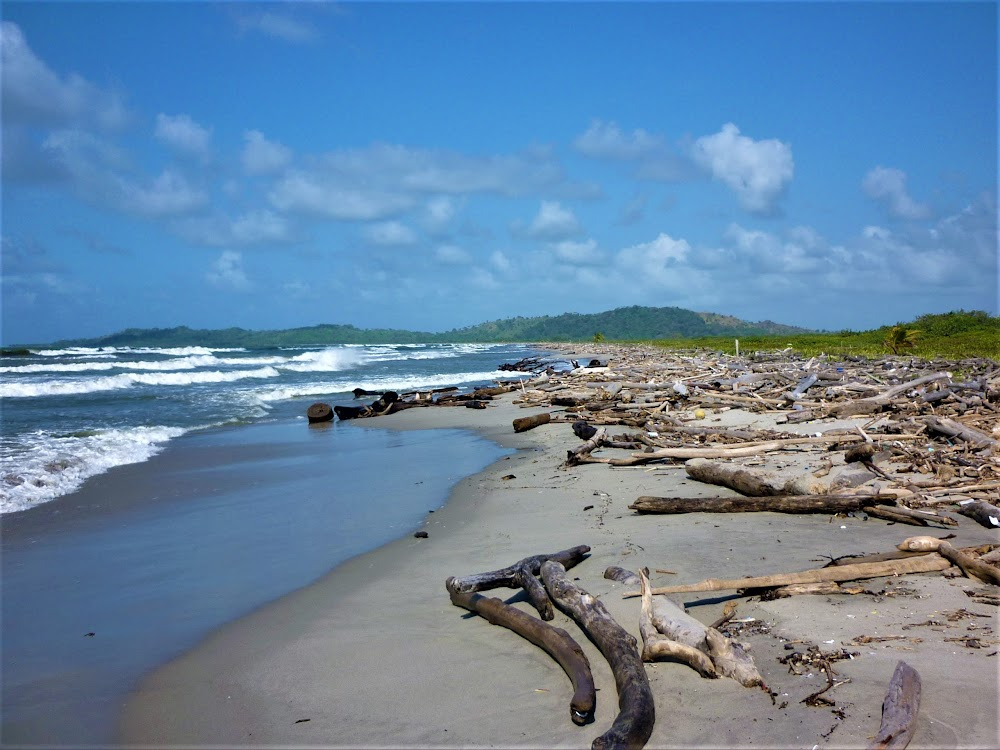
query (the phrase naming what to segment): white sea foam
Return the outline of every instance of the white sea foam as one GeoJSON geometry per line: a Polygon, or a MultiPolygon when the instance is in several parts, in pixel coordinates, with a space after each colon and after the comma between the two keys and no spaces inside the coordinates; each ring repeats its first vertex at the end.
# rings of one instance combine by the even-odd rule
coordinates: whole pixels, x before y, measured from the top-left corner
{"type": "Polygon", "coordinates": [[[87,479],[118,466],[145,461],[160,451],[168,441],[185,433],[185,429],[164,427],[136,427],[128,429],[103,430],[81,435],[60,436],[38,431],[20,436],[15,440],[5,440],[0,451],[0,514],[23,510],[76,490],[87,479]]]}
{"type": "Polygon", "coordinates": [[[264,403],[307,397],[327,396],[352,392],[354,388],[380,392],[391,390],[402,392],[431,389],[443,387],[485,383],[498,379],[508,378],[511,373],[502,371],[489,371],[430,375],[394,376],[347,382],[342,381],[313,382],[257,391],[255,396],[264,403]]]}
{"type": "Polygon", "coordinates": [[[250,378],[270,378],[279,376],[278,371],[271,366],[251,370],[190,372],[178,373],[165,372],[151,373],[125,373],[116,375],[78,380],[52,380],[37,382],[0,384],[0,398],[15,398],[74,395],[130,388],[136,385],[182,386],[195,384],[233,382],[250,378]]]}
{"type": "Polygon", "coordinates": [[[308,351],[290,358],[286,363],[279,366],[283,369],[299,372],[335,372],[355,367],[367,360],[367,356],[362,352],[341,348],[329,348],[317,351],[308,351]]]}
{"type": "Polygon", "coordinates": [[[230,348],[208,347],[199,346],[158,348],[154,347],[110,347],[70,347],[62,349],[54,349],[32,350],[34,354],[41,356],[59,357],[106,356],[110,355],[151,354],[169,356],[186,356],[211,354],[215,352],[223,353],[247,351],[241,347],[230,348]]]}

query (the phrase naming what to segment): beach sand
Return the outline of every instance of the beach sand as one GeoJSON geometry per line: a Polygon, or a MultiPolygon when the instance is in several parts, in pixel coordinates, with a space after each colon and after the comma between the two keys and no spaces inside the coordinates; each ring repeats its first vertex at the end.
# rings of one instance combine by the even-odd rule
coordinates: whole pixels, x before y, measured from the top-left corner
{"type": "MultiPolygon", "coordinates": [[[[580,728],[569,721],[570,682],[555,661],[529,642],[449,603],[445,578],[503,568],[526,556],[589,544],[592,555],[569,573],[571,579],[604,602],[616,620],[638,638],[639,599],[620,596],[632,588],[603,578],[606,567],[669,569],[673,574],[652,573],[653,586],[801,570],[823,566],[829,557],[890,551],[907,536],[946,533],[851,516],[760,514],[638,515],[626,507],[640,495],[716,496],[730,491],[687,480],[682,466],[615,468],[600,463],[562,469],[567,449],[580,445],[567,423],[552,423],[515,435],[511,420],[540,411],[519,408],[507,394],[483,410],[452,408],[415,409],[364,422],[373,429],[467,428],[515,452],[456,485],[447,506],[426,517],[424,540],[408,536],[348,561],[315,583],[224,627],[190,652],[147,675],[129,699],[120,726],[120,741],[133,746],[514,747],[586,747],[610,726],[618,711],[615,681],[604,658],[570,619],[558,611],[554,620],[584,646],[599,690],[595,723],[580,728]]],[[[736,620],[754,619],[737,639],[750,645],[758,668],[775,696],[728,679],[706,680],[679,663],[647,664],[658,717],[648,747],[863,747],[877,733],[887,686],[899,659],[919,672],[924,689],[912,747],[995,747],[998,743],[998,672],[996,607],[974,603],[963,591],[989,588],[979,582],[932,573],[861,582],[873,595],[795,597],[766,602],[729,593],[675,595],[700,622],[712,623],[729,600],[739,602],[736,620]],[[827,684],[823,672],[793,674],[779,660],[789,654],[792,649],[849,650],[854,657],[834,663],[838,685],[826,694],[836,705],[811,707],[800,702],[827,684]],[[904,635],[905,639],[854,645],[854,637],[904,635]],[[981,637],[983,649],[970,648],[949,638],[981,637]]],[[[998,541],[998,535],[962,517],[951,543],[961,546],[998,541]]],[[[707,422],[772,426],[774,417],[735,410],[707,413],[707,422]]],[[[534,614],[521,592],[501,589],[488,592],[534,614]]],[[[811,459],[809,454],[789,454],[785,464],[811,459]]]]}

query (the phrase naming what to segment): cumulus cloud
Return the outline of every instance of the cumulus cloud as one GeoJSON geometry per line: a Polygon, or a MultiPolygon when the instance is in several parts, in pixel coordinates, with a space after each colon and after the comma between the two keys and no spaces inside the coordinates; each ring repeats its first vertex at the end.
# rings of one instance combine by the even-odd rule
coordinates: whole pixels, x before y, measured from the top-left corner
{"type": "Polygon", "coordinates": [[[907,176],[902,170],[877,166],[866,174],[862,181],[862,187],[866,195],[884,205],[892,218],[897,218],[914,220],[928,217],[930,213],[929,208],[925,205],[915,202],[909,195],[906,188],[907,176]]]}
{"type": "Polygon", "coordinates": [[[448,197],[441,196],[431,199],[424,208],[423,225],[426,230],[433,234],[439,234],[445,231],[457,213],[457,209],[454,201],[448,197]]]}
{"type": "Polygon", "coordinates": [[[231,250],[225,250],[213,263],[206,276],[208,282],[217,287],[239,291],[248,291],[253,287],[244,270],[242,253],[231,250]]]}
{"type": "Polygon", "coordinates": [[[663,148],[662,139],[652,135],[642,129],[637,129],[629,133],[624,133],[615,122],[604,122],[600,120],[594,120],[585,132],[576,138],[573,145],[580,152],[591,157],[618,160],[633,160],[663,148]]]}
{"type": "Polygon", "coordinates": [[[23,123],[55,127],[95,126],[107,129],[121,128],[129,117],[122,95],[117,92],[99,87],[75,73],[62,76],[54,71],[31,50],[20,27],[15,23],[4,20],[0,26],[0,49],[2,53],[2,102],[5,126],[14,123],[23,123]]]}
{"type": "Polygon", "coordinates": [[[735,192],[743,208],[751,213],[765,215],[775,211],[777,201],[793,177],[794,169],[791,146],[775,139],[755,141],[741,134],[736,125],[727,122],[718,133],[696,139],[691,150],[692,159],[715,179],[722,182],[735,192]]]}
{"type": "Polygon", "coordinates": [[[210,131],[197,123],[188,114],[182,114],[171,116],[161,113],[157,115],[154,136],[176,153],[206,159],[210,156],[210,131]]]}
{"type": "Polygon", "coordinates": [[[563,208],[559,202],[553,201],[542,201],[539,211],[524,232],[528,236],[535,239],[556,241],[568,238],[580,233],[581,228],[577,219],[571,210],[563,208]]]}
{"type": "Polygon", "coordinates": [[[242,162],[245,172],[250,175],[263,175],[279,172],[291,162],[292,156],[291,150],[280,143],[268,140],[260,131],[250,130],[245,133],[244,138],[245,142],[242,154],[242,162]]]}
{"type": "Polygon", "coordinates": [[[193,185],[182,175],[172,170],[168,169],[150,181],[139,183],[120,180],[121,207],[128,212],[153,217],[167,217],[197,211],[208,205],[209,197],[203,190],[193,185]]]}
{"type": "Polygon", "coordinates": [[[417,235],[411,228],[397,221],[389,221],[368,226],[364,231],[365,238],[371,244],[383,246],[402,246],[414,244],[417,240],[417,235]]]}

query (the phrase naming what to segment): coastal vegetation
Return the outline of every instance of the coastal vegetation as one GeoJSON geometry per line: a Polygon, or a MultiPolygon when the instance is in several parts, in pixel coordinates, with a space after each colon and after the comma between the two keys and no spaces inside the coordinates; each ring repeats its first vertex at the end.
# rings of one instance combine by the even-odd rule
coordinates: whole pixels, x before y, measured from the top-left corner
{"type": "MultiPolygon", "coordinates": [[[[594,314],[566,313],[558,316],[514,317],[438,333],[390,329],[365,329],[343,324],[326,324],[282,330],[258,331],[237,328],[198,330],[183,326],[171,328],[128,329],[104,337],[54,342],[51,346],[130,346],[170,347],[189,346],[261,348],[367,344],[552,342],[556,343],[591,342],[647,343],[671,349],[704,348],[735,353],[738,339],[740,352],[791,349],[808,356],[821,354],[876,357],[888,354],[953,358],[976,356],[1000,359],[1000,317],[981,311],[959,311],[921,316],[913,320],[864,331],[843,330],[822,332],[768,321],[748,322],[730,316],[695,312],[680,308],[631,306],[594,314]]],[[[6,356],[28,351],[23,347],[4,349],[6,356]]]]}
{"type": "MultiPolygon", "coordinates": [[[[791,349],[805,356],[820,355],[878,357],[888,354],[905,354],[926,359],[940,358],[959,359],[970,357],[984,357],[1000,360],[1000,317],[981,311],[960,310],[941,314],[927,314],[913,320],[866,331],[808,332],[791,335],[739,336],[739,351],[791,349]]],[[[644,342],[670,349],[704,348],[735,353],[736,343],[733,338],[716,336],[693,338],[672,337],[644,342]]]]}

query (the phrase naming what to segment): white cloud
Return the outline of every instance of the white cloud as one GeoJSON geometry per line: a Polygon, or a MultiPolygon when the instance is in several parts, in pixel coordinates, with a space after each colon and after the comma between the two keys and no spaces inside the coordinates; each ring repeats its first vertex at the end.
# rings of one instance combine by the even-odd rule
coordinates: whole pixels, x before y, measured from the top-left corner
{"type": "Polygon", "coordinates": [[[316,29],[311,25],[288,15],[265,11],[264,12],[242,15],[237,18],[237,25],[241,32],[253,31],[291,43],[311,42],[318,37],[316,29]]]}
{"type": "Polygon", "coordinates": [[[210,131],[197,123],[187,114],[172,116],[161,113],[157,115],[154,136],[177,153],[207,159],[210,154],[210,131]]]}
{"type": "Polygon", "coordinates": [[[471,257],[466,251],[459,247],[452,245],[443,245],[436,248],[434,254],[435,260],[441,263],[449,265],[465,265],[471,262],[471,257]]]}
{"type": "Polygon", "coordinates": [[[402,193],[345,187],[330,179],[303,172],[295,172],[281,179],[273,188],[268,196],[271,203],[280,210],[348,221],[366,221],[382,219],[401,212],[411,207],[414,199],[402,193]]]}
{"type": "Polygon", "coordinates": [[[663,148],[662,139],[651,135],[643,129],[636,129],[629,134],[623,133],[615,122],[606,123],[600,120],[594,120],[586,131],[575,139],[574,145],[577,150],[590,157],[620,160],[630,160],[640,158],[663,148]]]}
{"type": "Polygon", "coordinates": [[[409,227],[397,221],[390,221],[376,224],[365,228],[364,234],[369,243],[382,246],[402,246],[414,244],[417,240],[416,233],[409,227]]]}
{"type": "Polygon", "coordinates": [[[862,182],[862,188],[869,197],[885,205],[891,216],[896,218],[916,220],[928,217],[930,213],[928,206],[915,202],[908,194],[906,188],[907,176],[902,170],[877,166],[866,174],[862,182]]]}
{"type": "Polygon", "coordinates": [[[225,250],[213,264],[205,278],[214,286],[231,289],[237,291],[249,291],[253,286],[247,277],[243,267],[242,254],[236,251],[225,250]]]}
{"type": "Polygon", "coordinates": [[[2,102],[5,125],[13,123],[29,123],[57,127],[92,125],[108,129],[121,128],[129,117],[121,94],[100,88],[73,72],[64,77],[54,71],[31,50],[20,27],[15,23],[5,20],[0,26],[0,49],[2,53],[2,102]]]}
{"type": "Polygon", "coordinates": [[[513,271],[513,264],[504,252],[497,250],[490,255],[489,262],[497,271],[504,274],[508,274],[513,271]]]}
{"type": "Polygon", "coordinates": [[[256,130],[249,130],[244,135],[245,143],[242,155],[242,161],[243,167],[247,174],[254,175],[269,174],[282,171],[291,161],[292,157],[292,151],[280,143],[267,140],[261,132],[256,130]]]}
{"type": "Polygon", "coordinates": [[[573,264],[597,264],[604,260],[604,254],[598,250],[597,242],[592,239],[580,242],[565,240],[551,244],[554,255],[561,260],[573,264]]]}
{"type": "Polygon", "coordinates": [[[204,191],[192,185],[179,173],[168,169],[146,184],[139,184],[123,180],[120,181],[121,207],[128,212],[153,217],[162,217],[180,215],[201,209],[208,205],[209,197],[204,191]]]}
{"type": "Polygon", "coordinates": [[[249,211],[235,218],[219,215],[208,217],[192,217],[179,220],[174,224],[174,228],[180,235],[193,242],[207,246],[221,247],[288,244],[299,240],[298,235],[285,217],[268,209],[258,209],[249,211]]]}
{"type": "Polygon", "coordinates": [[[665,233],[660,233],[657,238],[647,243],[642,243],[625,248],[619,252],[618,259],[628,267],[638,270],[645,269],[653,272],[683,263],[687,260],[691,252],[691,247],[685,239],[676,239],[665,233]]]}
{"type": "Polygon", "coordinates": [[[442,196],[431,199],[426,205],[424,211],[423,224],[426,230],[434,235],[444,232],[457,213],[455,203],[451,198],[442,196]]]}
{"type": "Polygon", "coordinates": [[[770,214],[775,210],[777,200],[793,177],[794,164],[790,145],[774,139],[756,141],[742,135],[736,125],[727,122],[718,133],[696,139],[691,152],[695,162],[710,173],[714,179],[722,181],[736,193],[742,206],[748,211],[755,214],[770,214]]]}
{"type": "Polygon", "coordinates": [[[579,233],[581,228],[573,212],[562,207],[559,202],[551,201],[542,201],[538,213],[526,230],[526,234],[534,239],[551,240],[558,240],[565,239],[579,233]]]}

